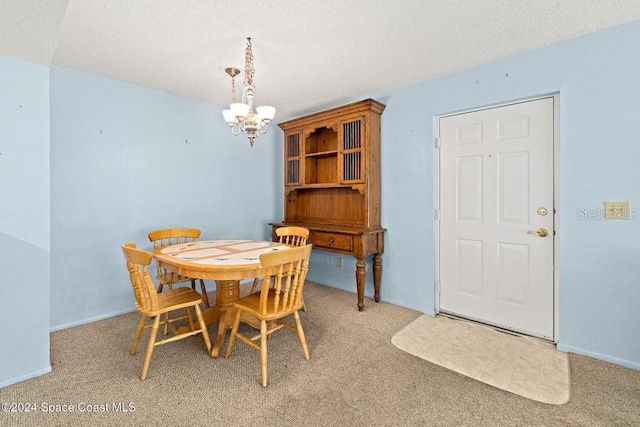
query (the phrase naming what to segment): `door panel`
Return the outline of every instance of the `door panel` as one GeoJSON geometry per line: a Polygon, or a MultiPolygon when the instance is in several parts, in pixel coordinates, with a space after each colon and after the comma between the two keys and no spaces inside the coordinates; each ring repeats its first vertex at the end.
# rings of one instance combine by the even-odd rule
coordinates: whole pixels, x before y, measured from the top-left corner
{"type": "Polygon", "coordinates": [[[458,159],[457,170],[457,182],[458,186],[457,190],[458,200],[456,213],[459,221],[464,221],[481,222],[483,209],[483,175],[482,171],[483,161],[482,156],[466,156],[458,159]]]}
{"type": "Polygon", "coordinates": [[[553,98],[546,98],[440,118],[439,125],[441,146],[440,151],[440,310],[446,312],[536,336],[553,339],[554,300],[553,265],[553,163],[554,131],[553,98]],[[543,237],[535,233],[539,229],[546,229],[549,235],[543,237]],[[540,207],[550,212],[545,216],[538,213],[540,207]]]}
{"type": "Polygon", "coordinates": [[[482,296],[483,292],[482,280],[483,262],[483,242],[471,240],[457,239],[457,264],[466,266],[463,270],[459,271],[459,291],[470,296],[482,296]]]}

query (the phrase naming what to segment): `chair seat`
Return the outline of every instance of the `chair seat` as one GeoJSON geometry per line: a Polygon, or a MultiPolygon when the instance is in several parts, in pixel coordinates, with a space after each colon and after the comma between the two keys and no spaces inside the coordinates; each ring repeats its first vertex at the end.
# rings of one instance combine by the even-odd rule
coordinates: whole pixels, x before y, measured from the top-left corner
{"type": "Polygon", "coordinates": [[[142,312],[147,316],[152,317],[159,313],[170,311],[191,306],[202,301],[202,296],[197,292],[189,288],[184,287],[180,287],[158,294],[158,305],[159,307],[157,311],[142,312]]]}
{"type": "MultiPolygon", "coordinates": [[[[273,320],[287,315],[281,312],[273,314],[261,315],[259,311],[260,298],[261,296],[260,292],[255,292],[257,293],[250,294],[234,302],[234,306],[249,312],[260,319],[267,320],[273,320]]],[[[276,296],[275,290],[270,289],[267,298],[267,313],[274,313],[275,296],[276,296]]],[[[302,301],[298,305],[291,308],[288,312],[290,314],[302,308],[302,301]]],[[[282,293],[280,297],[282,304],[282,293]]]]}

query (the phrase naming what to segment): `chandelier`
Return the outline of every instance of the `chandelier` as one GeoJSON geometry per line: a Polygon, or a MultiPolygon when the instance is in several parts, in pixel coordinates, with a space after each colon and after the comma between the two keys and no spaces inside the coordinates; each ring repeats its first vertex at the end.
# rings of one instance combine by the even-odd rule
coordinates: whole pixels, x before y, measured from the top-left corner
{"type": "Polygon", "coordinates": [[[238,135],[242,132],[246,132],[249,142],[253,147],[254,139],[267,132],[268,126],[275,114],[275,108],[271,106],[259,106],[254,114],[253,109],[254,90],[253,79],[254,74],[251,38],[248,36],[245,54],[244,86],[242,96],[242,102],[236,102],[236,98],[235,77],[240,73],[239,69],[231,67],[225,68],[225,72],[231,77],[232,101],[230,108],[222,112],[225,121],[230,127],[233,135],[238,135]]]}

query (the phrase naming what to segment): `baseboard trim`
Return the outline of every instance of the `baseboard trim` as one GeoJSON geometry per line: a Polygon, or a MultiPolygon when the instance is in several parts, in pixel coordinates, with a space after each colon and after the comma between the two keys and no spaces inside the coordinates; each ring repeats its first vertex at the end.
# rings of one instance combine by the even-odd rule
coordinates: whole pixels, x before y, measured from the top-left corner
{"type": "Polygon", "coordinates": [[[0,381],[0,389],[11,385],[31,379],[40,376],[50,373],[52,370],[51,365],[47,366],[47,367],[34,371],[15,377],[8,379],[9,380],[0,381]]]}
{"type": "Polygon", "coordinates": [[[640,370],[640,363],[627,360],[600,353],[594,352],[571,346],[558,343],[556,348],[561,351],[573,353],[588,356],[593,358],[636,370],[640,370]]]}
{"type": "Polygon", "coordinates": [[[128,309],[98,316],[74,322],[72,322],[50,328],[50,332],[54,332],[70,328],[87,324],[106,319],[130,313],[135,311],[135,309],[128,309]]]}
{"type": "MultiPolygon", "coordinates": [[[[386,303],[394,305],[416,311],[425,314],[432,316],[432,317],[436,315],[435,310],[426,310],[422,307],[415,305],[408,305],[397,301],[393,299],[385,299],[381,298],[380,301],[386,303]]],[[[311,283],[347,292],[352,294],[357,295],[357,291],[353,289],[351,284],[347,287],[343,287],[332,284],[323,283],[315,280],[309,279],[307,276],[307,283],[311,283]]],[[[364,296],[366,298],[373,300],[374,296],[372,292],[365,291],[364,296]]],[[[375,301],[371,301],[365,300],[365,311],[368,304],[375,304],[375,301]]]]}

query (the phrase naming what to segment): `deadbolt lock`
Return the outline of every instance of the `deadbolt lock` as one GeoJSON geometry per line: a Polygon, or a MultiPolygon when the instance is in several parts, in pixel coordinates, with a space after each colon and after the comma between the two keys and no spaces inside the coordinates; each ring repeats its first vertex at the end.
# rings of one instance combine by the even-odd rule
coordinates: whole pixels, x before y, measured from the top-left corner
{"type": "Polygon", "coordinates": [[[542,216],[547,215],[548,211],[546,208],[542,207],[537,210],[538,214],[542,216]]]}

